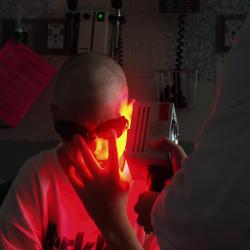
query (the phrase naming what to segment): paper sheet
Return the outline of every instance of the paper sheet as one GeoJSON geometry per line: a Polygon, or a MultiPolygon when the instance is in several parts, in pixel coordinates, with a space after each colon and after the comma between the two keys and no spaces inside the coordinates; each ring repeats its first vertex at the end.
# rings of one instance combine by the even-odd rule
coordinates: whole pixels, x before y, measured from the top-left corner
{"type": "Polygon", "coordinates": [[[18,44],[13,40],[8,41],[0,52],[0,120],[12,127],[16,127],[16,126],[29,110],[34,102],[38,97],[49,82],[57,74],[57,69],[53,66],[49,64],[42,58],[34,52],[28,47],[23,44],[18,44]]]}

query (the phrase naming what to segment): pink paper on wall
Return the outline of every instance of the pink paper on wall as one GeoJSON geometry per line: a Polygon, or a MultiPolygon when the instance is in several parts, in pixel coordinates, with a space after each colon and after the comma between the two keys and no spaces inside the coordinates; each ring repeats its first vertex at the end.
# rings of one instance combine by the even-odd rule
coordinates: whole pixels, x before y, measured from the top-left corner
{"type": "Polygon", "coordinates": [[[34,102],[38,97],[49,82],[57,74],[57,69],[50,65],[45,60],[35,53],[28,47],[23,44],[17,44],[14,40],[10,40],[5,45],[0,52],[0,120],[12,127],[16,126],[29,110],[34,102]]]}

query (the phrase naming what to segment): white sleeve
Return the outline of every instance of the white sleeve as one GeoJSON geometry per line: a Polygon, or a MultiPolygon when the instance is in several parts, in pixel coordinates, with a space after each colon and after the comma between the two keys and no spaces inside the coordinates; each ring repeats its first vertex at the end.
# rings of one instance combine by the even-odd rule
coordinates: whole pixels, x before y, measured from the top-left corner
{"type": "Polygon", "coordinates": [[[10,189],[0,209],[0,250],[16,250],[27,249],[38,250],[42,249],[42,243],[41,243],[43,227],[41,221],[44,216],[42,206],[42,194],[39,182],[39,179],[31,163],[28,160],[24,165],[19,172],[10,189]]]}
{"type": "Polygon", "coordinates": [[[245,230],[249,228],[250,214],[249,192],[245,191],[249,190],[250,158],[249,152],[250,144],[250,136],[249,132],[250,124],[249,112],[250,107],[250,16],[249,14],[244,24],[236,39],[235,44],[227,56],[222,79],[218,86],[216,102],[208,120],[201,131],[194,151],[185,161],[181,170],[173,178],[171,184],[164,189],[155,203],[151,214],[153,227],[159,242],[161,249],[174,250],[193,249],[240,249],[232,245],[239,241],[245,230]],[[216,248],[216,244],[224,247],[216,248]]]}
{"type": "Polygon", "coordinates": [[[189,241],[188,236],[191,231],[189,226],[191,222],[190,217],[186,209],[185,205],[185,196],[188,196],[188,192],[190,192],[190,189],[188,181],[182,171],[178,171],[180,172],[176,175],[171,185],[167,185],[161,193],[157,199],[153,207],[151,216],[152,220],[153,229],[156,236],[161,249],[173,250],[180,249],[182,245],[187,246],[189,241]]]}

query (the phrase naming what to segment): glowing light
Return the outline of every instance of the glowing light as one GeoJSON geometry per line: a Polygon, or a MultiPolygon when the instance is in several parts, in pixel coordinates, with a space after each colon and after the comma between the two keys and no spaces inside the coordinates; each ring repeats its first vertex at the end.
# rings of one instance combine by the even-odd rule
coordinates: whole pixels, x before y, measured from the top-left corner
{"type": "MultiPolygon", "coordinates": [[[[100,138],[97,138],[96,141],[96,148],[94,152],[94,154],[97,160],[101,161],[109,159],[108,158],[108,141],[104,139],[100,138]]],[[[133,109],[133,105],[135,101],[133,99],[131,102],[127,103],[127,100],[124,100],[121,104],[119,109],[119,113],[120,115],[125,117],[128,120],[129,124],[128,126],[130,126],[133,109]]],[[[127,138],[127,129],[117,140],[117,144],[118,158],[120,158],[124,152],[126,146],[127,138]]]]}
{"type": "Polygon", "coordinates": [[[105,13],[103,12],[98,12],[97,15],[97,21],[104,21],[105,17],[105,13]]]}
{"type": "Polygon", "coordinates": [[[129,122],[129,124],[128,128],[130,128],[132,114],[133,112],[133,106],[135,102],[134,98],[133,100],[128,103],[126,102],[128,101],[123,101],[120,106],[119,113],[120,115],[125,117],[129,122]]]}
{"type": "MultiPolygon", "coordinates": [[[[94,152],[94,157],[95,155],[96,159],[100,161],[107,160],[109,155],[108,152],[108,140],[103,139],[101,138],[97,138],[96,141],[96,148],[94,152]]],[[[116,142],[117,142],[117,146],[118,158],[120,158],[123,154],[126,146],[127,136],[127,131],[123,131],[125,132],[118,138],[116,142]]]]}
{"type": "MultiPolygon", "coordinates": [[[[108,160],[109,155],[108,148],[108,140],[101,138],[96,138],[95,143],[96,141],[96,147],[94,153],[95,158],[99,161],[104,161],[108,160]]],[[[120,116],[124,116],[128,121],[129,122],[128,127],[129,128],[131,123],[131,119],[133,110],[133,106],[135,102],[135,100],[130,101],[132,102],[127,103],[127,100],[124,100],[121,104],[119,110],[119,112],[120,116]]],[[[125,151],[127,139],[127,130],[125,130],[121,136],[116,140],[118,157],[120,159],[125,151]]],[[[121,180],[128,181],[129,181],[127,177],[120,170],[120,176],[121,180]]]]}
{"type": "Polygon", "coordinates": [[[131,180],[131,175],[123,172],[119,169],[119,175],[122,183],[123,182],[130,182],[131,180]]]}
{"type": "Polygon", "coordinates": [[[96,144],[96,148],[94,152],[94,155],[98,161],[100,161],[107,160],[108,158],[108,140],[102,139],[103,138],[98,138],[95,140],[96,144]]]}
{"type": "Polygon", "coordinates": [[[123,134],[118,138],[117,139],[116,141],[117,145],[118,158],[120,158],[124,152],[125,148],[126,148],[127,136],[127,130],[125,130],[123,134]]]}

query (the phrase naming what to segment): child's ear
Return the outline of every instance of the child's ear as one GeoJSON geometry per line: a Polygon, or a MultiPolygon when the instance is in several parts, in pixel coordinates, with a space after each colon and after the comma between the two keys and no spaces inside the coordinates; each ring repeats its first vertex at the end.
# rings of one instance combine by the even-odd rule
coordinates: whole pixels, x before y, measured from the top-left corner
{"type": "Polygon", "coordinates": [[[55,103],[50,103],[49,107],[53,117],[54,121],[58,120],[58,108],[55,103]]]}

